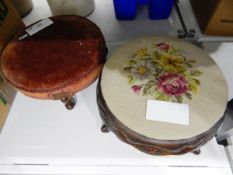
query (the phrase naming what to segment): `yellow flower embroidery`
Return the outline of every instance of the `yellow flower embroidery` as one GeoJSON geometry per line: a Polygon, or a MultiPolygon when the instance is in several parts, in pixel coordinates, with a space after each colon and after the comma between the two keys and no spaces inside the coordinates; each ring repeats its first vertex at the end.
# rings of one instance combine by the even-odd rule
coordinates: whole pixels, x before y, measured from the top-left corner
{"type": "Polygon", "coordinates": [[[147,69],[146,67],[141,67],[139,68],[138,69],[138,73],[141,74],[146,74],[144,73],[148,70],[147,69]]]}
{"type": "Polygon", "coordinates": [[[146,56],[147,54],[148,49],[146,48],[142,48],[138,50],[137,51],[135,56],[139,58],[142,58],[146,56]]]}
{"type": "Polygon", "coordinates": [[[189,83],[188,84],[190,91],[192,91],[194,93],[198,93],[199,89],[198,86],[192,78],[189,78],[189,83]]]}
{"type": "Polygon", "coordinates": [[[184,72],[185,70],[184,63],[184,59],[182,57],[172,56],[168,54],[164,54],[161,58],[161,62],[160,63],[161,67],[164,67],[162,68],[169,72],[179,73],[180,72],[184,72]]]}

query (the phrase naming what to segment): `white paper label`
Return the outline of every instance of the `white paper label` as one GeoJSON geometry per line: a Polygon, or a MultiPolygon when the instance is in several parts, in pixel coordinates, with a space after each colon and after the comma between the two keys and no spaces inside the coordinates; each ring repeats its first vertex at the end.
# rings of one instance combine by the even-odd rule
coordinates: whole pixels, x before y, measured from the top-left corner
{"type": "Polygon", "coordinates": [[[53,21],[48,18],[44,19],[28,28],[25,30],[30,36],[45,28],[50,25],[53,24],[53,21]]]}
{"type": "Polygon", "coordinates": [[[188,104],[184,104],[169,102],[154,100],[148,100],[147,103],[146,119],[151,120],[162,122],[174,123],[175,124],[189,125],[189,106],[188,104]]]}

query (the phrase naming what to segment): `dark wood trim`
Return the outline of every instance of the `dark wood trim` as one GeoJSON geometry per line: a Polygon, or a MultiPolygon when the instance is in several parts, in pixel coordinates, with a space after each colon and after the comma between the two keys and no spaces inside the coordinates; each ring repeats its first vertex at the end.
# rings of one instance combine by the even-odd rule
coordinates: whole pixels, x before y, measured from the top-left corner
{"type": "Polygon", "coordinates": [[[137,133],[126,126],[117,119],[112,113],[108,107],[103,97],[101,86],[101,76],[97,86],[97,102],[99,110],[100,115],[106,127],[114,133],[119,139],[128,144],[129,144],[143,152],[154,155],[178,155],[190,152],[197,150],[212,138],[213,138],[219,128],[223,122],[224,116],[220,118],[218,122],[217,122],[207,131],[203,133],[193,137],[187,139],[175,140],[165,140],[153,139],[137,133]]]}

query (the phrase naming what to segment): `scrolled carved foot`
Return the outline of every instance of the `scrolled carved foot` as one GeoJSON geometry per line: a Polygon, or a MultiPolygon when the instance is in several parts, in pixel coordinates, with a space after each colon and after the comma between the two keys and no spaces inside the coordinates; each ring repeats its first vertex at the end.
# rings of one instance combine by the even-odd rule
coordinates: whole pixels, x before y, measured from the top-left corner
{"type": "Polygon", "coordinates": [[[201,153],[201,150],[199,149],[192,151],[193,154],[198,155],[201,153]]]}
{"type": "Polygon", "coordinates": [[[110,130],[109,127],[105,124],[103,124],[101,128],[101,130],[103,133],[107,133],[111,131],[110,130]]]}

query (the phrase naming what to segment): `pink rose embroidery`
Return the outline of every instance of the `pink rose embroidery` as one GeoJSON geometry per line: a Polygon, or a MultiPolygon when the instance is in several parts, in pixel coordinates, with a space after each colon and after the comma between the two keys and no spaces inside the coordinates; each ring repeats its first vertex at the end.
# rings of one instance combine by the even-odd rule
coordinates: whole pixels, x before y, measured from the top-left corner
{"type": "Polygon", "coordinates": [[[165,73],[159,77],[158,84],[158,86],[161,90],[162,88],[163,93],[164,93],[169,96],[179,96],[185,93],[189,90],[188,87],[188,83],[184,76],[176,73],[165,73]]]}
{"type": "Polygon", "coordinates": [[[141,86],[137,85],[133,85],[131,88],[133,92],[137,94],[138,96],[140,94],[141,90],[141,86]]]}
{"type": "Polygon", "coordinates": [[[156,47],[157,45],[159,49],[166,52],[169,50],[170,46],[168,44],[164,43],[160,43],[156,45],[156,47]]]}

